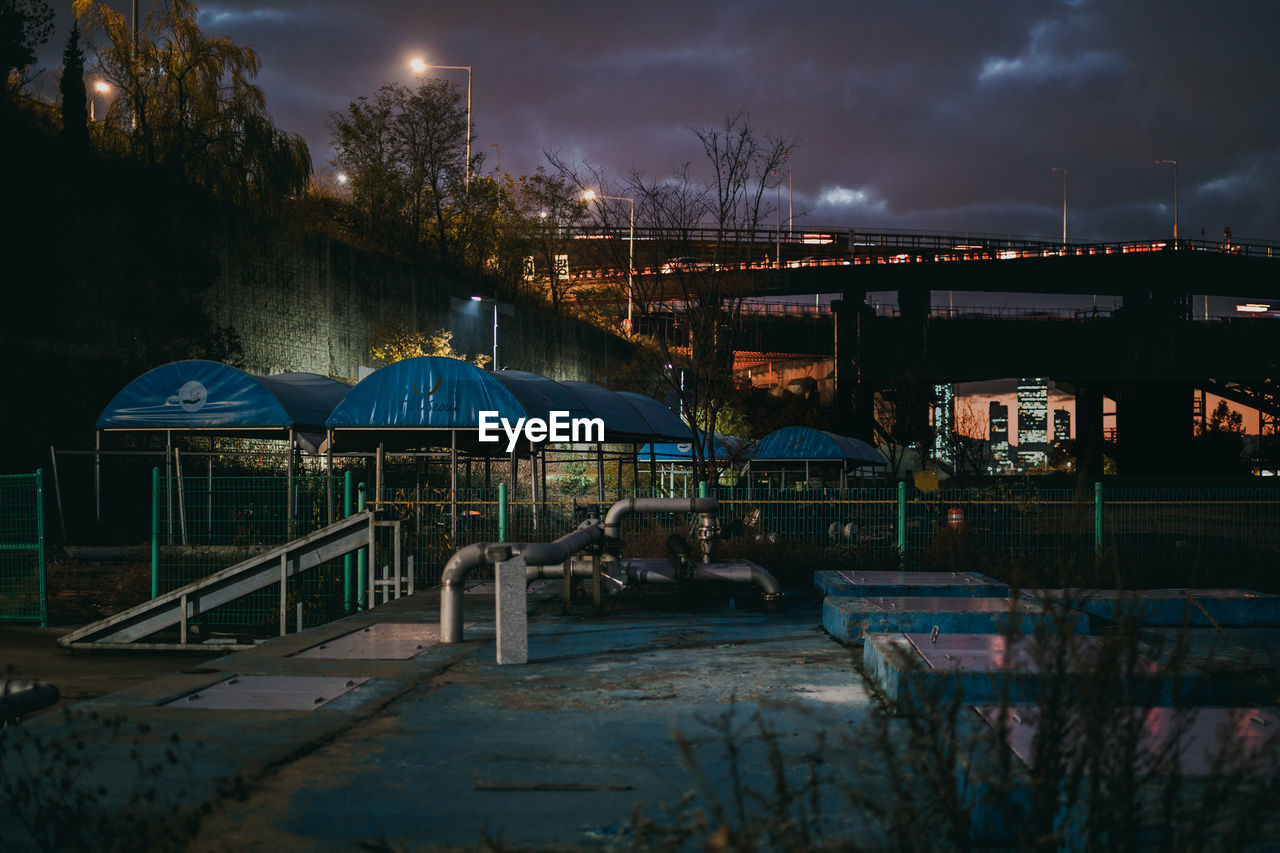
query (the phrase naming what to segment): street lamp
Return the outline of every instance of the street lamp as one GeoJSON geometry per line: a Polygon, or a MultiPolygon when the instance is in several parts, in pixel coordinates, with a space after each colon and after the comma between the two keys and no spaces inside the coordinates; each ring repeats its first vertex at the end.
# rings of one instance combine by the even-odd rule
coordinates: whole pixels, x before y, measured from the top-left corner
{"type": "MultiPolygon", "coordinates": [[[[112,87],[106,82],[102,80],[98,80],[93,87],[94,91],[104,96],[109,95],[112,87]]],[[[95,121],[94,98],[91,93],[89,97],[90,113],[89,118],[90,122],[95,121]]]]}
{"type": "Polygon", "coordinates": [[[481,303],[488,301],[493,301],[493,329],[492,360],[491,371],[498,371],[498,301],[496,294],[491,300],[479,295],[474,295],[470,297],[471,301],[481,303]]]}
{"type": "Polygon", "coordinates": [[[1056,173],[1060,172],[1063,177],[1063,213],[1062,236],[1062,242],[1065,248],[1067,241],[1067,169],[1059,167],[1051,167],[1051,172],[1056,173]]]}
{"type": "Polygon", "coordinates": [[[471,82],[472,72],[472,66],[450,66],[429,64],[419,57],[414,57],[409,64],[415,74],[421,75],[430,69],[455,70],[465,70],[467,74],[467,119],[466,162],[464,184],[469,191],[471,141],[472,101],[472,86],[471,82]]]}
{"type": "Polygon", "coordinates": [[[633,283],[634,263],[635,199],[628,197],[619,197],[600,195],[592,190],[586,190],[582,196],[583,201],[590,203],[596,199],[626,201],[630,203],[629,231],[629,262],[627,286],[627,331],[629,335],[633,330],[633,308],[634,296],[633,283]]]}
{"type": "Polygon", "coordinates": [[[1173,238],[1174,238],[1174,248],[1177,249],[1178,233],[1178,165],[1176,160],[1162,159],[1158,159],[1154,161],[1154,165],[1169,165],[1173,167],[1174,181],[1174,196],[1175,208],[1173,238]]]}

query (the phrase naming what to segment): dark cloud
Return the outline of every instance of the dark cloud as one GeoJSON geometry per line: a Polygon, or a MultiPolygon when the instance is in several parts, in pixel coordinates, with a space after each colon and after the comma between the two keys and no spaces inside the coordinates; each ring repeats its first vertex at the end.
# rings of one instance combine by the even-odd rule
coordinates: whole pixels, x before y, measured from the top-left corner
{"type": "MultiPolygon", "coordinates": [[[[1165,236],[1172,226],[1172,174],[1153,160],[1178,159],[1182,233],[1216,235],[1228,224],[1236,235],[1280,240],[1280,65],[1272,58],[1279,14],[1270,0],[1249,0],[1223,7],[1191,2],[901,2],[897,3],[803,2],[517,2],[249,2],[224,0],[202,6],[202,26],[260,51],[269,109],[280,125],[305,135],[321,170],[328,161],[327,115],[389,80],[412,81],[406,60],[415,52],[443,65],[472,65],[476,148],[492,158],[499,144],[504,171],[527,174],[543,163],[546,148],[606,166],[616,176],[635,169],[662,175],[700,154],[689,126],[707,126],[744,110],[758,129],[800,142],[793,155],[795,207],[816,224],[1054,235],[1061,229],[1061,177],[1049,167],[1067,167],[1070,233],[1081,238],[1120,239],[1165,236]]],[[[66,19],[44,59],[56,63],[66,19]]],[[[466,72],[441,72],[462,87],[466,72]]]]}

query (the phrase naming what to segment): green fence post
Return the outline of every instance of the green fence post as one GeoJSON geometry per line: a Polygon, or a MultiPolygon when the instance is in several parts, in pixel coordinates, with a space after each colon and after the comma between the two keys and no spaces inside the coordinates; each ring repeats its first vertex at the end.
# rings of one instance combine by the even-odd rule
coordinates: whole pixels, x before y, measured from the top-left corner
{"type": "Polygon", "coordinates": [[[506,483],[498,483],[498,542],[506,542],[508,534],[508,495],[506,483]]]}
{"type": "MultiPolygon", "coordinates": [[[[357,586],[356,595],[358,608],[365,606],[365,593],[367,582],[367,548],[361,548],[357,553],[357,586]]],[[[366,484],[362,482],[357,485],[357,511],[362,512],[366,510],[366,484]]]]}
{"type": "Polygon", "coordinates": [[[1095,553],[1101,553],[1103,546],[1103,494],[1101,482],[1095,482],[1094,495],[1094,511],[1095,545],[1095,553]]]}
{"type": "Polygon", "coordinates": [[[159,542],[159,467],[153,467],[152,474],[152,505],[151,520],[152,524],[151,559],[151,599],[158,597],[159,542]]]}
{"type": "Polygon", "coordinates": [[[907,546],[907,521],[906,482],[901,480],[898,484],[898,517],[897,530],[900,561],[905,562],[907,546]]]}
{"type": "Polygon", "coordinates": [[[45,541],[43,515],[43,474],[42,469],[37,469],[35,474],[36,490],[36,513],[37,531],[39,602],[40,610],[40,627],[47,627],[47,596],[45,556],[45,541]]]}
{"type": "MultiPolygon", "coordinates": [[[[344,598],[344,611],[350,613],[354,610],[353,585],[354,580],[352,572],[353,568],[351,555],[349,553],[343,556],[344,598]]],[[[352,472],[348,470],[344,474],[343,497],[343,518],[347,518],[352,514],[353,486],[352,472]]]]}
{"type": "Polygon", "coordinates": [[[706,498],[708,495],[708,491],[707,482],[704,480],[699,481],[698,488],[698,498],[706,498]]]}

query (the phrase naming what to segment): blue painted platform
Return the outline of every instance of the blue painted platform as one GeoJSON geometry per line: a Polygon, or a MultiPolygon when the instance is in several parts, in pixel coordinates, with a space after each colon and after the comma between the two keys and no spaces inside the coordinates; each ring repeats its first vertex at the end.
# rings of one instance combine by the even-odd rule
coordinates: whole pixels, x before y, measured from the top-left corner
{"type": "Polygon", "coordinates": [[[1022,634],[1032,634],[1048,619],[1054,620],[1056,630],[1079,634],[1087,633],[1087,618],[1083,613],[1065,612],[1049,614],[1038,604],[1026,600],[994,597],[942,597],[910,596],[861,598],[829,596],[823,602],[822,624],[829,634],[844,643],[860,643],[870,634],[919,632],[928,634],[936,627],[942,634],[961,633],[1002,634],[1012,630],[1022,634]]]}
{"type": "Polygon", "coordinates": [[[814,572],[814,586],[825,596],[850,596],[857,597],[880,596],[936,596],[1002,597],[1010,595],[1008,586],[976,572],[957,572],[828,570],[814,572]]]}
{"type": "MultiPolygon", "coordinates": [[[[1073,685],[1066,693],[1067,702],[1089,694],[1090,681],[1097,678],[1094,665],[1102,640],[1092,636],[1071,637],[1064,664],[1057,663],[1058,638],[1024,637],[1012,640],[999,634],[940,634],[909,633],[870,636],[863,645],[863,673],[879,687],[890,706],[899,713],[916,713],[924,706],[944,707],[953,702],[969,705],[1036,702],[1043,696],[1046,684],[1055,677],[1073,685]]],[[[1170,705],[1197,706],[1275,703],[1277,696],[1267,678],[1251,673],[1211,671],[1191,663],[1182,666],[1177,678],[1155,661],[1140,655],[1124,680],[1128,700],[1139,705],[1170,705]]]]}
{"type": "Polygon", "coordinates": [[[1069,602],[1071,606],[1105,623],[1114,623],[1133,620],[1150,627],[1178,627],[1184,624],[1194,627],[1251,627],[1280,626],[1280,595],[1237,589],[1174,589],[1144,590],[1046,590],[1023,594],[1029,600],[1037,601],[1048,597],[1069,602]]]}

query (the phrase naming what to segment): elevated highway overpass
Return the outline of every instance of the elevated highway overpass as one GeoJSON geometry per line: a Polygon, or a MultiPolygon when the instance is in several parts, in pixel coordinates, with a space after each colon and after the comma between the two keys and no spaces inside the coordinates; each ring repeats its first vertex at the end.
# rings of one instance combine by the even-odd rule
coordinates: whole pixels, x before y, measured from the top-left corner
{"type": "MultiPolygon", "coordinates": [[[[1102,395],[1115,398],[1126,472],[1162,473],[1186,451],[1191,435],[1191,388],[1216,386],[1280,416],[1280,320],[1192,321],[1192,296],[1207,295],[1280,299],[1280,243],[1233,244],[1190,240],[1084,244],[967,236],[835,232],[825,244],[774,241],[772,256],[762,235],[741,236],[727,245],[706,238],[639,251],[630,282],[649,329],[661,333],[666,303],[711,298],[732,300],[820,293],[841,295],[830,317],[751,317],[742,322],[743,348],[834,356],[838,413],[846,433],[869,438],[874,428],[874,395],[879,392],[917,400],[938,383],[1012,376],[1043,376],[1069,383],[1077,392],[1077,430],[1083,446],[1082,471],[1087,477],[1101,472],[1102,395]],[[1118,296],[1119,308],[1107,315],[1051,320],[1046,318],[939,316],[930,301],[938,291],[1118,296]],[[896,292],[897,316],[880,316],[867,301],[868,293],[896,292]],[[675,251],[683,252],[674,263],[654,258],[675,251]]],[[[596,273],[624,284],[628,276],[605,264],[596,273]]],[[[912,405],[907,418],[927,418],[927,405],[912,405]]],[[[595,241],[596,252],[609,244],[608,238],[595,241]]]]}

